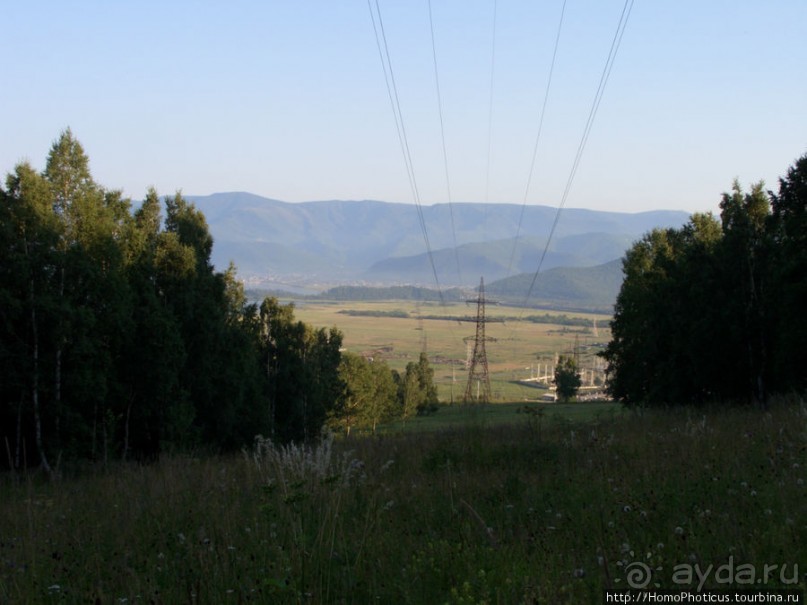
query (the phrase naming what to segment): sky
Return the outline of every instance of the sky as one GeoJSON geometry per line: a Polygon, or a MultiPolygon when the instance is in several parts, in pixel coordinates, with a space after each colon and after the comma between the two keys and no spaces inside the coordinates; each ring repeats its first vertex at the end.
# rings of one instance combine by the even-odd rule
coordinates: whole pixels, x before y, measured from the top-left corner
{"type": "MultiPolygon", "coordinates": [[[[95,180],[139,200],[151,185],[166,196],[180,190],[191,196],[239,190],[291,202],[333,199],[414,203],[366,0],[100,1],[31,1],[3,3],[0,43],[0,169],[5,174],[26,159],[41,170],[52,142],[68,126],[87,151],[95,180]]],[[[771,190],[807,147],[807,3],[803,0],[636,0],[565,206],[628,212],[658,210],[714,211],[736,177],[745,186],[763,179],[771,190]]],[[[435,0],[431,2],[446,151],[443,155],[428,0],[379,0],[421,203],[502,202],[558,206],[561,202],[625,0],[567,0],[549,92],[547,85],[563,0],[435,0]],[[537,135],[545,95],[547,100],[540,139],[537,135]],[[531,179],[531,158],[538,148],[531,179]]]]}

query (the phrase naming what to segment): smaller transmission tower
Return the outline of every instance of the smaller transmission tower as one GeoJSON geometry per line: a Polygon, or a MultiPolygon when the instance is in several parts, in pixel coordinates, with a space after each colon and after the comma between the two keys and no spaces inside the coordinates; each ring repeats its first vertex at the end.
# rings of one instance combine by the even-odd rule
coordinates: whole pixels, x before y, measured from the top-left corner
{"type": "Polygon", "coordinates": [[[495,338],[486,337],[485,332],[486,319],[485,314],[485,298],[484,279],[481,278],[477,300],[476,333],[473,339],[474,344],[473,351],[470,359],[468,380],[464,395],[464,402],[488,403],[491,399],[491,387],[485,345],[485,341],[495,341],[495,338]]]}

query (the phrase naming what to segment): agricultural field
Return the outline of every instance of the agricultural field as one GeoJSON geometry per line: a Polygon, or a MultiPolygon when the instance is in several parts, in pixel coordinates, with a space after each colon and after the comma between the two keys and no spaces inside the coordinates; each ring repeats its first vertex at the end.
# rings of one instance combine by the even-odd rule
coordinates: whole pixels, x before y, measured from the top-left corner
{"type": "MultiPolygon", "coordinates": [[[[476,304],[449,303],[445,304],[405,301],[373,302],[304,302],[295,303],[295,317],[317,327],[337,326],[344,333],[344,346],[347,350],[383,359],[394,369],[403,370],[408,362],[416,360],[421,351],[426,350],[435,373],[435,381],[442,402],[461,401],[467,382],[466,359],[469,345],[463,340],[475,335],[476,304]],[[434,319],[429,317],[461,318],[469,321],[434,319]]],[[[486,308],[486,336],[497,340],[486,344],[493,401],[535,401],[548,391],[537,383],[527,386],[518,381],[545,374],[558,354],[571,355],[577,346],[580,363],[589,382],[592,374],[601,378],[602,361],[594,355],[610,339],[609,316],[581,313],[527,309],[489,304],[486,308]],[[577,318],[596,321],[596,325],[584,326],[561,323],[537,323],[528,321],[529,316],[577,318]]]]}
{"type": "Polygon", "coordinates": [[[0,476],[0,603],[311,604],[343,603],[460,604],[602,604],[604,589],[804,589],[807,569],[807,409],[800,400],[776,403],[768,414],[749,409],[618,412],[607,404],[581,403],[567,410],[547,405],[545,414],[512,411],[512,422],[504,424],[492,409],[503,405],[480,406],[450,426],[323,441],[318,446],[278,448],[260,439],[240,455],[170,455],[151,465],[119,464],[47,481],[33,474],[0,476]]]}

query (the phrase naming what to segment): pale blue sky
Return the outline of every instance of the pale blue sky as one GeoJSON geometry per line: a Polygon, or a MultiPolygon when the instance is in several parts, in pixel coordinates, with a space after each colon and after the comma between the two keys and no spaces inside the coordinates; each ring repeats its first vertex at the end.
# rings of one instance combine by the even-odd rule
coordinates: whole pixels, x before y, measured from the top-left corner
{"type": "MultiPolygon", "coordinates": [[[[151,184],[162,193],[206,194],[237,189],[288,201],[360,199],[412,202],[365,0],[168,1],[45,1],[3,2],[0,44],[0,168],[5,174],[24,158],[41,168],[52,140],[68,125],[86,148],[96,180],[139,200],[151,184]]],[[[807,150],[807,2],[800,0],[637,0],[567,205],[573,207],[628,211],[659,209],[714,210],[735,176],[745,184],[764,178],[771,189],[790,164],[807,150]]],[[[562,0],[498,0],[489,201],[522,203],[562,0]]],[[[485,202],[493,0],[432,0],[453,201],[485,202]]],[[[558,206],[624,0],[569,0],[529,202],[558,206]]],[[[447,202],[426,0],[380,0],[422,203],[447,202]]]]}

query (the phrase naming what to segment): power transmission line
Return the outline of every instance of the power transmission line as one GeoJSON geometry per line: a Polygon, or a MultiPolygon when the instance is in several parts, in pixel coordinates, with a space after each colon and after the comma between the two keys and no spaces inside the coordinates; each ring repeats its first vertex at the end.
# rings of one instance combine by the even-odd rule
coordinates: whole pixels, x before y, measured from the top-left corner
{"type": "Polygon", "coordinates": [[[522,224],[537,157],[549,95],[551,87],[554,70],[565,13],[567,0],[563,0],[560,17],[557,30],[549,73],[543,101],[539,117],[539,122],[524,194],[512,250],[509,262],[506,276],[510,277],[518,243],[522,224]]]}
{"type": "Polygon", "coordinates": [[[561,201],[558,207],[544,248],[523,304],[523,308],[526,308],[546,256],[563,209],[565,205],[575,177],[608,80],[635,0],[625,0],[606,61],[581,139],[575,156],[561,201]]]}
{"type": "Polygon", "coordinates": [[[438,66],[433,18],[432,5],[431,0],[428,3],[432,51],[436,91],[437,95],[439,119],[446,185],[453,242],[456,264],[459,283],[462,284],[462,277],[459,258],[454,217],[449,174],[449,167],[444,124],[443,109],[438,66]]]}
{"type": "Polygon", "coordinates": [[[490,86],[488,112],[488,124],[487,159],[486,173],[485,196],[485,203],[487,204],[489,200],[490,170],[491,162],[492,136],[493,107],[494,95],[495,67],[496,44],[497,22],[497,0],[493,1],[493,26],[491,50],[490,73],[490,86]]]}
{"type": "Polygon", "coordinates": [[[384,25],[379,2],[375,0],[376,13],[374,13],[372,3],[368,0],[368,6],[375,35],[376,42],[384,73],[385,81],[393,112],[400,144],[409,179],[428,256],[441,303],[445,306],[445,302],[434,260],[422,207],[409,145],[389,51],[384,25]],[[375,23],[377,14],[378,24],[375,23]],[[382,35],[379,39],[379,30],[382,35]]]}

